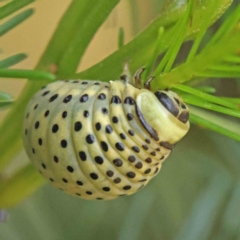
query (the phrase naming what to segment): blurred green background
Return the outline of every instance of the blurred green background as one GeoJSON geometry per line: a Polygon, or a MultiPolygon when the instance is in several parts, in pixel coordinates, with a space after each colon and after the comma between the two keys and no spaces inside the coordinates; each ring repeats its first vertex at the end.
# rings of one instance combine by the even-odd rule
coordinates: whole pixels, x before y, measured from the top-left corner
{"type": "MultiPolygon", "coordinates": [[[[77,239],[122,240],[141,240],[145,239],[158,240],[236,240],[240,239],[240,184],[239,180],[240,164],[240,153],[239,142],[197,126],[191,126],[190,132],[174,149],[171,155],[163,165],[161,172],[143,189],[134,195],[110,201],[88,201],[67,195],[47,184],[26,200],[14,207],[7,210],[8,214],[7,220],[0,224],[0,240],[73,240],[77,239]]],[[[117,48],[117,34],[119,26],[124,26],[126,43],[130,40],[156,16],[160,10],[164,12],[168,8],[174,8],[185,1],[129,0],[123,0],[114,10],[100,29],[89,46],[79,67],[82,70],[101,60],[117,48]]],[[[61,16],[71,1],[43,0],[34,2],[36,14],[16,29],[8,34],[1,45],[5,50],[4,54],[8,55],[22,51],[29,53],[29,58],[16,67],[32,69],[36,64],[61,16]]],[[[239,85],[237,80],[231,80],[231,84],[224,88],[224,81],[217,81],[211,80],[212,85],[217,88],[219,93],[239,95],[239,85]]],[[[25,81],[14,80],[8,81],[0,80],[0,90],[8,92],[17,97],[25,81]]],[[[26,155],[22,153],[14,161],[27,161],[26,155]]],[[[212,29],[217,29],[220,20],[212,29]]],[[[1,116],[5,116],[5,111],[1,116]]]]}
{"type": "Polygon", "coordinates": [[[39,240],[94,239],[110,239],[131,240],[140,239],[167,240],[171,239],[182,240],[196,240],[215,239],[224,240],[240,239],[240,210],[239,206],[240,198],[240,187],[239,176],[240,164],[239,159],[240,151],[238,142],[200,128],[192,126],[190,133],[177,145],[171,155],[163,165],[161,172],[142,190],[131,196],[103,202],[82,200],[65,194],[47,184],[25,201],[13,208],[8,210],[9,216],[8,220],[0,225],[0,239],[7,240],[30,240],[35,239],[39,240]]]}

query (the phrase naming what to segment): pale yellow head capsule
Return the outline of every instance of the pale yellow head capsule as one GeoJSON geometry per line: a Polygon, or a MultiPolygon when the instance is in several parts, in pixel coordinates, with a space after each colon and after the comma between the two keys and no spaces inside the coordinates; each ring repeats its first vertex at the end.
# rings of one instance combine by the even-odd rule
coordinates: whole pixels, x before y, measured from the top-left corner
{"type": "Polygon", "coordinates": [[[189,121],[189,112],[187,106],[183,102],[181,98],[175,93],[171,91],[158,91],[153,93],[145,89],[141,90],[136,99],[137,109],[138,114],[143,125],[145,127],[155,140],[158,140],[174,144],[180,140],[188,131],[190,126],[189,121]]]}

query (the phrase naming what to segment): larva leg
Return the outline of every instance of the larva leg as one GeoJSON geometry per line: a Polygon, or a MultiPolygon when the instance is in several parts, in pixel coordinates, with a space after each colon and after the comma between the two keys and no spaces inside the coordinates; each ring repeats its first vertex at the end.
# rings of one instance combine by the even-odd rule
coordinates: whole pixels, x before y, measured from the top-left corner
{"type": "Polygon", "coordinates": [[[134,76],[133,81],[134,81],[134,85],[138,87],[141,87],[141,74],[144,72],[145,68],[141,67],[143,68],[138,69],[134,76]]]}
{"type": "Polygon", "coordinates": [[[144,84],[144,88],[149,89],[147,90],[151,90],[151,85],[150,84],[155,77],[153,76],[151,76],[151,78],[150,76],[144,84]]]}

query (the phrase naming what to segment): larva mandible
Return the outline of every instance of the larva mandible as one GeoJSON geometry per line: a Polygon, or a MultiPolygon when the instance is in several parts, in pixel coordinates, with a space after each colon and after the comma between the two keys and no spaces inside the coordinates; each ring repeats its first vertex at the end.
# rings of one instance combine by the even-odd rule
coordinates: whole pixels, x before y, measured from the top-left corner
{"type": "Polygon", "coordinates": [[[139,88],[140,76],[144,69],[140,69],[130,81],[127,75],[123,75],[120,80],[111,81],[107,83],[93,80],[70,80],[58,81],[51,83],[36,93],[27,106],[25,113],[23,132],[23,142],[28,156],[42,175],[54,186],[70,194],[79,196],[85,199],[98,199],[109,200],[121,196],[132,194],[146,185],[159,171],[163,162],[169,155],[173,147],[189,130],[189,115],[188,108],[177,94],[171,91],[159,91],[152,93],[149,89],[139,88]]]}

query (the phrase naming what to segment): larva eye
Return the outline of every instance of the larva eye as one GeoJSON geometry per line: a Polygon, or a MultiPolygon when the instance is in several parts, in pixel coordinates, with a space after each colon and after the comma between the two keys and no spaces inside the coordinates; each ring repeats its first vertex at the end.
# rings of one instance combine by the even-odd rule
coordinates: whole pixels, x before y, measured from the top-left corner
{"type": "Polygon", "coordinates": [[[121,196],[129,195],[134,193],[146,185],[159,171],[163,161],[167,158],[174,144],[186,134],[189,128],[188,117],[184,114],[188,111],[186,105],[175,95],[171,96],[164,92],[157,92],[156,97],[149,90],[139,89],[121,80],[113,81],[107,83],[91,80],[70,80],[68,81],[57,81],[48,85],[37,93],[29,103],[26,109],[23,127],[23,140],[26,151],[29,157],[38,170],[47,181],[57,188],[65,192],[85,199],[108,200],[121,196]],[[170,116],[166,114],[166,109],[179,119],[183,126],[173,121],[170,116]],[[164,107],[159,106],[160,101],[164,107]],[[148,99],[153,103],[149,104],[148,99]]]}

